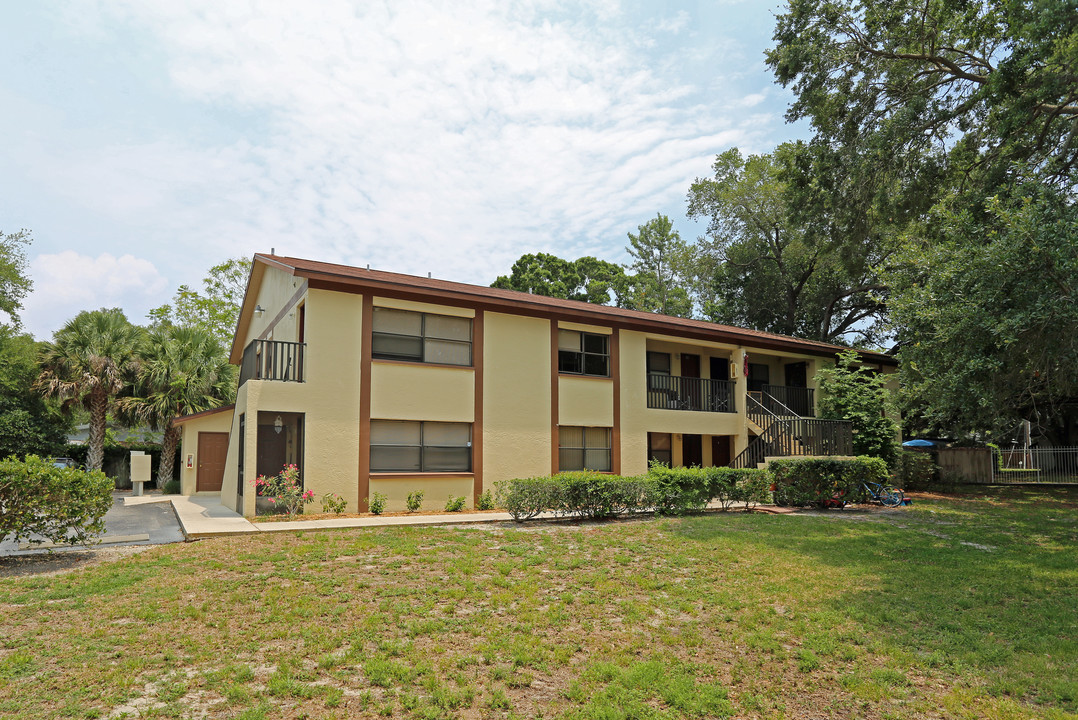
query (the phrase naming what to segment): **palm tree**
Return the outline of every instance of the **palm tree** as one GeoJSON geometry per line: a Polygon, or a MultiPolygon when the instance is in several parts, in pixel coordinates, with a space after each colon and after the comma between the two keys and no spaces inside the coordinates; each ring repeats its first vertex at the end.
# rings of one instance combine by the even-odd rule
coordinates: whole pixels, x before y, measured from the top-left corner
{"type": "Polygon", "coordinates": [[[93,311],[83,311],[55,333],[53,341],[44,345],[41,356],[41,370],[36,386],[46,397],[56,397],[62,400],[66,409],[75,404],[82,404],[90,412],[87,465],[90,470],[100,470],[103,464],[106,417],[110,403],[129,383],[137,365],[136,351],[144,331],[130,323],[120,308],[102,309],[93,311]]]}
{"type": "Polygon", "coordinates": [[[180,429],[172,424],[176,417],[219,407],[233,400],[236,392],[236,367],[228,363],[227,352],[213,333],[202,327],[160,326],[149,331],[140,350],[140,361],[133,393],[118,400],[117,405],[121,416],[133,424],[145,424],[163,432],[162,451],[157,480],[158,487],[162,487],[172,479],[175,454],[180,438],[180,429]]]}

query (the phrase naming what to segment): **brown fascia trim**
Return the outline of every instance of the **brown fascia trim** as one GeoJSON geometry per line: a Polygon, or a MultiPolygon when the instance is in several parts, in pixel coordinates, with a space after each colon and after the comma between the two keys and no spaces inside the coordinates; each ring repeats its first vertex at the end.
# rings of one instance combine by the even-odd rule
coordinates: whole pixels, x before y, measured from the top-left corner
{"type": "Polygon", "coordinates": [[[173,426],[179,425],[192,420],[201,418],[228,411],[234,411],[235,407],[235,404],[230,404],[225,406],[178,417],[173,420],[173,426]]]}
{"type": "MultiPolygon", "coordinates": [[[[255,259],[294,275],[308,279],[310,288],[349,293],[370,293],[379,296],[541,318],[615,327],[625,330],[666,334],[670,336],[747,346],[751,348],[778,350],[828,358],[834,358],[843,348],[815,342],[760,336],[718,329],[710,330],[672,326],[662,319],[630,318],[616,316],[579,307],[567,306],[554,309],[529,303],[524,292],[521,300],[494,298],[482,293],[478,286],[475,291],[406,287],[393,281],[376,278],[358,278],[348,275],[293,267],[261,255],[256,255],[255,259]]],[[[865,361],[897,366],[897,359],[879,353],[860,351],[865,361]]]]}

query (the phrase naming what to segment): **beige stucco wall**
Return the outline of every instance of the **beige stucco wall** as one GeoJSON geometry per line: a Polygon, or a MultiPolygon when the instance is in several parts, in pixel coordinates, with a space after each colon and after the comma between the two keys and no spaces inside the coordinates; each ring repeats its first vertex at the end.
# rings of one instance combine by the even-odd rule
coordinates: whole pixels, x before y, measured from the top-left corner
{"type": "MultiPolygon", "coordinates": [[[[254,515],[255,496],[249,486],[256,476],[258,412],[296,412],[304,414],[304,454],[303,469],[305,486],[316,493],[316,501],[308,509],[319,510],[318,498],[327,493],[336,493],[347,501],[349,512],[358,510],[359,400],[359,369],[362,297],[358,295],[321,290],[308,290],[305,299],[305,383],[249,380],[239,391],[232,432],[237,441],[230,444],[222,495],[222,503],[247,515],[254,515]],[[243,508],[235,508],[238,467],[238,420],[241,413],[246,415],[245,478],[248,484],[243,508]]],[[[258,301],[266,310],[263,318],[272,318],[295,293],[294,278],[272,268],[266,268],[258,301]]],[[[292,341],[296,339],[296,320],[287,313],[273,330],[274,339],[292,341]]],[[[252,324],[251,337],[261,332],[255,320],[252,324]]]]}
{"type": "MultiPolygon", "coordinates": [[[[267,267],[263,272],[262,279],[256,295],[254,305],[259,305],[266,311],[259,316],[253,314],[244,340],[241,345],[241,349],[267,330],[279,312],[297,292],[304,281],[275,268],[267,267]]],[[[273,327],[270,339],[282,341],[298,341],[297,329],[298,325],[296,307],[306,301],[301,298],[291,310],[273,327]]],[[[305,320],[309,321],[310,306],[305,320]]]]}
{"type": "Polygon", "coordinates": [[[444,510],[450,495],[455,497],[462,496],[466,497],[466,507],[474,508],[473,487],[474,477],[454,475],[440,478],[424,477],[409,477],[405,475],[391,477],[373,474],[370,483],[371,497],[376,492],[380,492],[387,496],[387,512],[406,512],[406,497],[412,492],[419,490],[425,491],[421,510],[436,511],[444,510]]]}
{"type": "Polygon", "coordinates": [[[620,331],[619,336],[621,398],[621,471],[623,475],[636,475],[647,471],[647,442],[648,422],[646,416],[646,352],[647,334],[633,331],[620,331]]]}
{"type": "Polygon", "coordinates": [[[232,425],[233,413],[231,409],[186,421],[180,425],[181,435],[180,480],[181,487],[180,492],[185,495],[192,495],[196,493],[198,464],[198,432],[230,432],[232,425]],[[192,466],[188,468],[189,458],[192,466]]]}
{"type": "Polygon", "coordinates": [[[613,387],[614,383],[613,379],[567,376],[563,375],[558,377],[559,383],[559,424],[570,426],[613,427],[613,387]]]}
{"type": "Polygon", "coordinates": [[[551,425],[550,386],[551,369],[550,324],[547,320],[487,312],[485,317],[484,360],[485,373],[484,404],[484,487],[493,489],[494,483],[511,478],[549,474],[551,463],[551,425]]]}
{"type": "Polygon", "coordinates": [[[376,297],[373,300],[374,306],[421,312],[431,313],[459,317],[475,317],[475,310],[471,308],[464,308],[426,303],[393,298],[376,297]]]}
{"type": "Polygon", "coordinates": [[[457,422],[474,422],[474,370],[469,367],[449,367],[426,365],[421,363],[387,362],[375,360],[372,364],[371,419],[388,419],[457,422]]]}

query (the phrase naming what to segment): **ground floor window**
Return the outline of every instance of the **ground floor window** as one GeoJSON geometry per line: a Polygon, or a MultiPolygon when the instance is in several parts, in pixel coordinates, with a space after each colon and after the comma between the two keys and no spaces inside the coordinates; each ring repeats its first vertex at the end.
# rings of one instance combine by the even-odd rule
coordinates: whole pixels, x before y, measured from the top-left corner
{"type": "Polygon", "coordinates": [[[647,436],[648,446],[648,456],[649,464],[652,462],[659,462],[672,467],[672,438],[670,433],[661,433],[649,432],[647,436]]]}
{"type": "Polygon", "coordinates": [[[370,463],[372,472],[470,472],[472,468],[471,435],[472,428],[470,423],[381,420],[372,420],[370,434],[370,463]]]}
{"type": "Polygon", "coordinates": [[[589,470],[611,471],[611,442],[612,428],[560,426],[559,431],[559,471],[589,470]]]}

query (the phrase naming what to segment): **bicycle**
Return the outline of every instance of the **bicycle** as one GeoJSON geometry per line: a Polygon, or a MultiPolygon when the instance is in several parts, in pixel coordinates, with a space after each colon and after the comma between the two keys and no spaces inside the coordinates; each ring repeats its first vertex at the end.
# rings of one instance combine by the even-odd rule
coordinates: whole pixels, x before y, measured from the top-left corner
{"type": "Polygon", "coordinates": [[[897,507],[905,503],[905,498],[904,493],[901,489],[889,487],[879,483],[875,483],[863,482],[863,486],[867,494],[870,499],[877,502],[886,507],[897,507]]]}

